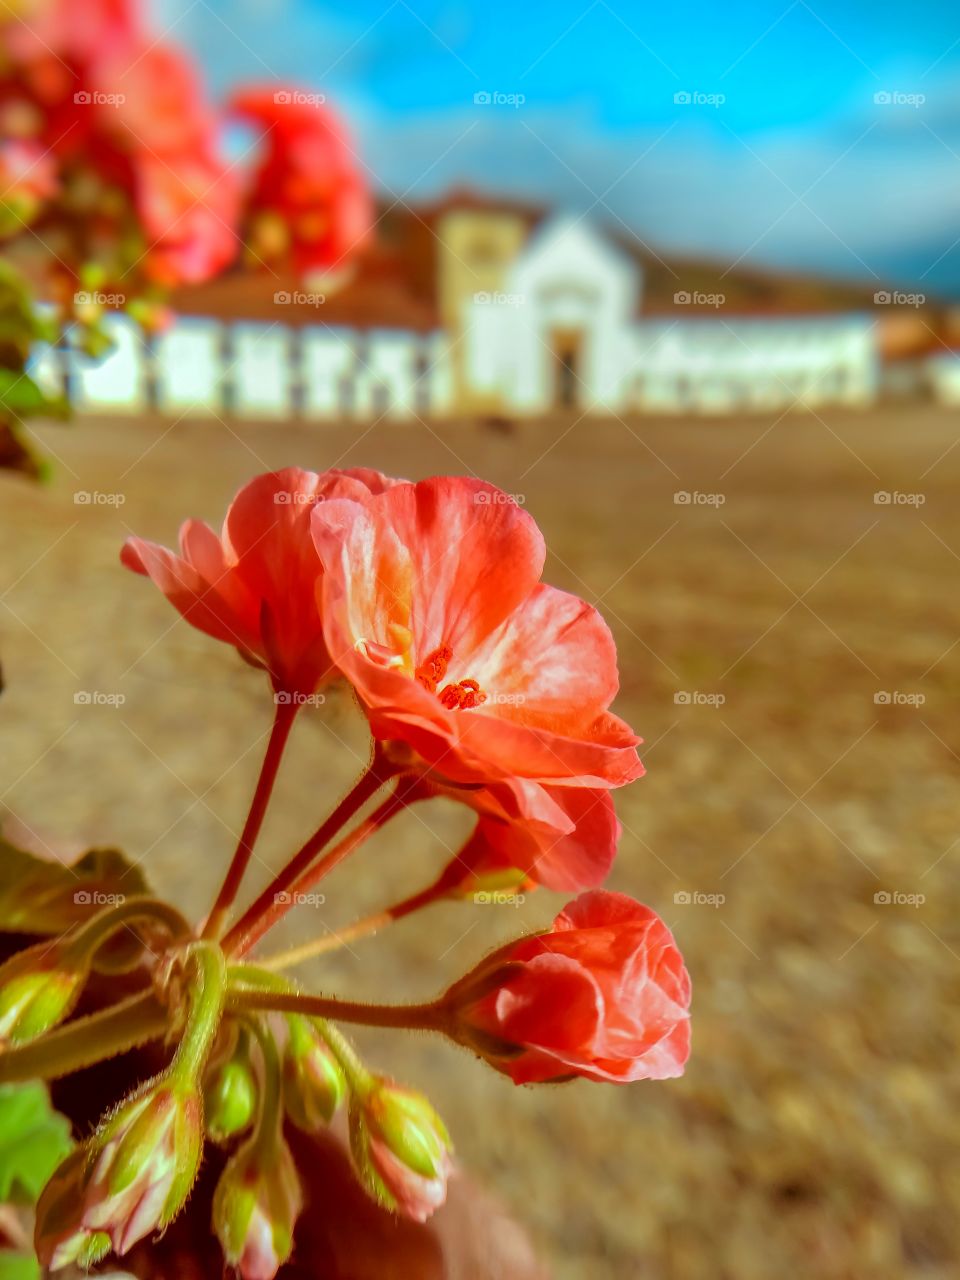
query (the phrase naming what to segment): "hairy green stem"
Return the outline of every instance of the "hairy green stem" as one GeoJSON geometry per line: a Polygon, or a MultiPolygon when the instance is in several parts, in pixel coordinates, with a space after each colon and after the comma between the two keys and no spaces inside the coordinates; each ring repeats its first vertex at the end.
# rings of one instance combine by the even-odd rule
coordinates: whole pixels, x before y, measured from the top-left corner
{"type": "Polygon", "coordinates": [[[197,1080],[213,1045],[224,1008],[226,989],[226,965],[222,951],[215,943],[197,942],[189,947],[186,954],[186,964],[195,974],[195,980],[187,986],[189,1009],[181,1041],[169,1070],[171,1077],[182,1083],[192,1083],[197,1080]]]}
{"type": "Polygon", "coordinates": [[[280,1061],[276,1041],[271,1031],[260,1018],[250,1017],[243,1020],[257,1040],[261,1051],[263,1066],[263,1076],[256,1132],[252,1141],[266,1158],[265,1165],[270,1163],[269,1157],[273,1154],[279,1141],[281,1132],[282,1094],[280,1061]]]}

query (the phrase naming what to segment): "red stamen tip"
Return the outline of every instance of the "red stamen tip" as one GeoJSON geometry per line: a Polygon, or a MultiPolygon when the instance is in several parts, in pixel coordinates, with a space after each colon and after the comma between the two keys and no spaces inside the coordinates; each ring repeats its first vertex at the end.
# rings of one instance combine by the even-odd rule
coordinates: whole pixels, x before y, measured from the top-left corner
{"type": "Polygon", "coordinates": [[[430,653],[423,662],[417,668],[415,674],[417,680],[431,693],[436,693],[439,684],[445,675],[450,661],[453,655],[449,646],[443,645],[430,653]]]}
{"type": "Polygon", "coordinates": [[[477,707],[487,700],[487,694],[481,690],[478,681],[471,679],[465,679],[455,684],[449,684],[439,694],[441,703],[448,709],[469,709],[477,707]]]}

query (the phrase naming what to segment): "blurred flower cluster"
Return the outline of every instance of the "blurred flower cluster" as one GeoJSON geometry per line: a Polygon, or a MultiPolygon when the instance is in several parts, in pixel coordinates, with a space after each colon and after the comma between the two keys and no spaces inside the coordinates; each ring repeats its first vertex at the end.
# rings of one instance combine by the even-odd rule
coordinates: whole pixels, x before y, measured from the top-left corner
{"type": "MultiPolygon", "coordinates": [[[[0,13],[0,238],[22,267],[32,295],[53,304],[58,323],[52,340],[64,339],[93,357],[106,353],[111,341],[101,322],[105,314],[124,309],[149,331],[165,324],[164,294],[175,286],[203,281],[235,265],[291,271],[303,278],[342,273],[372,223],[370,198],[344,126],[322,97],[276,85],[240,91],[220,110],[208,100],[199,70],[185,52],[149,31],[138,0],[23,0],[0,13]],[[223,133],[230,122],[240,122],[258,135],[239,157],[229,158],[223,133]]],[[[19,395],[0,394],[0,417],[11,429],[18,417],[54,406],[30,403],[20,384],[19,395]]],[[[17,285],[3,277],[0,288],[5,294],[17,285]]],[[[24,364],[4,361],[18,375],[24,364]]]]}

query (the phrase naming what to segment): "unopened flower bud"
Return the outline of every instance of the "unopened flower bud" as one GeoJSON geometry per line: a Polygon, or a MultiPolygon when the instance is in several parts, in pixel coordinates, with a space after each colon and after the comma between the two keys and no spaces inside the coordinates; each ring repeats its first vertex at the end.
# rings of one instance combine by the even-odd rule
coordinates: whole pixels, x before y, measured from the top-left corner
{"type": "Polygon", "coordinates": [[[23,1043],[42,1035],[69,1015],[81,993],[89,972],[89,963],[72,956],[67,956],[58,944],[46,942],[31,947],[14,955],[0,967],[0,1039],[14,1044],[23,1043]]]}
{"type": "Polygon", "coordinates": [[[445,1200],[447,1176],[452,1166],[449,1134],[433,1107],[423,1095],[382,1078],[374,1081],[370,1090],[353,1093],[350,1108],[350,1139],[355,1162],[362,1181],[372,1195],[386,1207],[418,1222],[425,1222],[445,1200]]]}
{"type": "Polygon", "coordinates": [[[256,1114],[258,1090],[253,1070],[244,1050],[239,1048],[233,1055],[215,1067],[208,1076],[204,1092],[206,1129],[208,1134],[215,1142],[222,1143],[250,1128],[256,1114]]]}
{"type": "Polygon", "coordinates": [[[222,1247],[228,1266],[237,1268],[243,1280],[271,1280],[292,1253],[294,1228],[302,1206],[302,1195],[299,1177],[287,1144],[279,1136],[275,1142],[259,1143],[255,1139],[246,1143],[229,1161],[217,1185],[213,1203],[213,1226],[222,1247]]]}
{"type": "Polygon", "coordinates": [[[305,1132],[315,1133],[330,1122],[346,1092],[346,1083],[342,1070],[316,1029],[308,1019],[295,1014],[288,1019],[288,1037],[283,1060],[283,1091],[285,1110],[292,1123],[305,1132]]]}
{"type": "Polygon", "coordinates": [[[202,1101],[197,1087],[162,1078],[140,1090],[103,1123],[91,1141],[90,1170],[85,1180],[81,1225],[89,1231],[106,1232],[117,1255],[125,1254],[136,1242],[157,1229],[164,1229],[180,1211],[195,1181],[202,1145],[202,1101]]]}
{"type": "Polygon", "coordinates": [[[54,1172],[44,1188],[37,1205],[35,1227],[35,1247],[39,1261],[52,1272],[68,1265],[89,1266],[100,1260],[110,1250],[110,1239],[105,1233],[91,1231],[82,1225],[84,1192],[90,1169],[91,1152],[89,1144],[73,1149],[54,1172]]]}

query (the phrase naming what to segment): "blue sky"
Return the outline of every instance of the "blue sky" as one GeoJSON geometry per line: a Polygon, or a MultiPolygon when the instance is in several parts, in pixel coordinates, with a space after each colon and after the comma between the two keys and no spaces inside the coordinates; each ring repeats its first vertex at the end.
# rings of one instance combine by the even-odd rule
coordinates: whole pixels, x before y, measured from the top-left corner
{"type": "Polygon", "coordinates": [[[371,178],[387,193],[413,203],[459,181],[580,211],[634,234],[659,251],[708,255],[722,261],[783,266],[960,295],[960,6],[945,0],[917,0],[908,7],[885,0],[786,0],[644,5],[631,0],[487,0],[358,0],[336,6],[318,0],[154,0],[156,22],[198,53],[217,92],[240,80],[287,80],[324,93],[347,114],[371,178]],[[499,101],[475,103],[480,92],[504,95],[499,101]]]}

